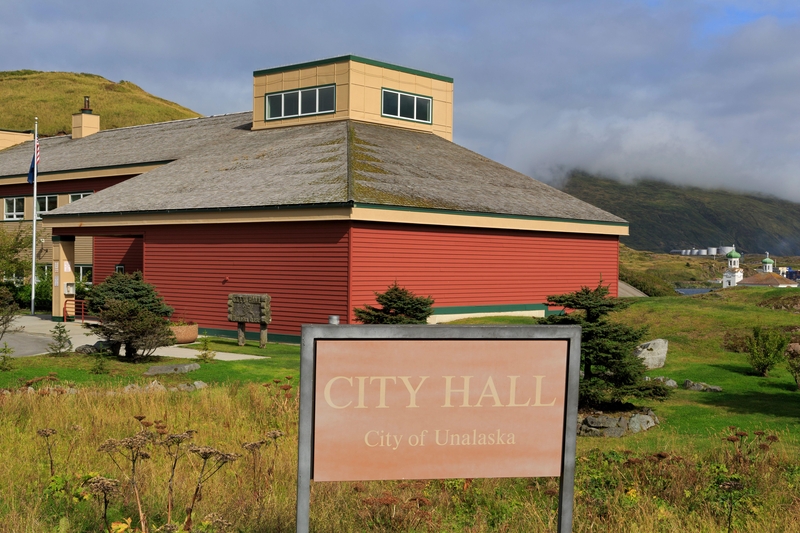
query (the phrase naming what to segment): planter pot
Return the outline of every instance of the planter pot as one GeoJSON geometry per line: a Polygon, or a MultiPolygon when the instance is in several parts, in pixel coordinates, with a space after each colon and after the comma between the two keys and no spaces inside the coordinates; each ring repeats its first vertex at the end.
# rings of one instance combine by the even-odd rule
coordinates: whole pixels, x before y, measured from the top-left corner
{"type": "Polygon", "coordinates": [[[176,344],[186,344],[196,342],[198,335],[198,324],[190,324],[188,325],[171,325],[170,328],[176,339],[176,344]]]}

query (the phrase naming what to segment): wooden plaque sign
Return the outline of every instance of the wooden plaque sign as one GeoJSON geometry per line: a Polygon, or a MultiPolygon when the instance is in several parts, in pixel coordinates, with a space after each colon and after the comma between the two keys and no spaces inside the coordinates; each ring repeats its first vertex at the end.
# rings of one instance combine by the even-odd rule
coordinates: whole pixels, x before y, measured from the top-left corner
{"type": "Polygon", "coordinates": [[[568,510],[571,524],[580,328],[573,326],[487,327],[379,326],[304,326],[301,367],[300,460],[298,484],[298,514],[304,485],[308,480],[325,481],[562,476],[562,512],[568,510]],[[564,493],[566,480],[569,484],[568,504],[564,493]]]}
{"type": "Polygon", "coordinates": [[[229,294],[228,303],[228,321],[237,322],[238,336],[238,344],[242,347],[245,343],[245,323],[256,323],[260,324],[260,347],[265,348],[267,341],[267,326],[271,321],[271,307],[270,309],[271,297],[267,294],[229,294]]]}

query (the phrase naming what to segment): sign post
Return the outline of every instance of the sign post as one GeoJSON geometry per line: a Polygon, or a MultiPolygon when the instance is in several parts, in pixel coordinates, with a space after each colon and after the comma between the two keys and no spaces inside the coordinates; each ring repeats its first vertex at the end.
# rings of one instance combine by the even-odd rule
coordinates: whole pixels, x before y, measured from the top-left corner
{"type": "Polygon", "coordinates": [[[465,326],[447,327],[415,326],[352,326],[306,325],[302,330],[297,518],[297,532],[309,531],[310,481],[524,477],[560,477],[558,533],[571,532],[573,500],[580,350],[580,328],[576,326],[465,326]]]}

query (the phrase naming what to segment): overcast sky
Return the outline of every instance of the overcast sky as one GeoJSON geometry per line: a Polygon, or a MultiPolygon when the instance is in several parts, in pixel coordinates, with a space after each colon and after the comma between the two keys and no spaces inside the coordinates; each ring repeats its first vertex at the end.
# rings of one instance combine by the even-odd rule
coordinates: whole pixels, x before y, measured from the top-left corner
{"type": "Polygon", "coordinates": [[[252,71],[349,53],[454,77],[455,81],[454,141],[538,179],[551,180],[576,167],[621,178],[654,177],[680,183],[764,192],[800,202],[800,3],[796,0],[484,0],[450,0],[393,2],[376,0],[274,2],[270,0],[137,0],[131,3],[114,0],[0,0],[0,70],[86,71],[115,81],[130,80],[149,92],[207,115],[252,110],[252,71]]]}

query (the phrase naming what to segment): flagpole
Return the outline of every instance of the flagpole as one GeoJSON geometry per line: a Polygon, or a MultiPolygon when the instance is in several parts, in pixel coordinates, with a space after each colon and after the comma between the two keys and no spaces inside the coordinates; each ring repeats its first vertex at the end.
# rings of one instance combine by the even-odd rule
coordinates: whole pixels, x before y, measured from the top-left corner
{"type": "Polygon", "coordinates": [[[38,166],[38,117],[35,117],[34,161],[33,180],[33,210],[32,233],[32,264],[31,287],[31,315],[35,315],[35,300],[36,278],[35,274],[36,266],[36,257],[37,233],[36,229],[37,223],[37,188],[38,166]]]}

